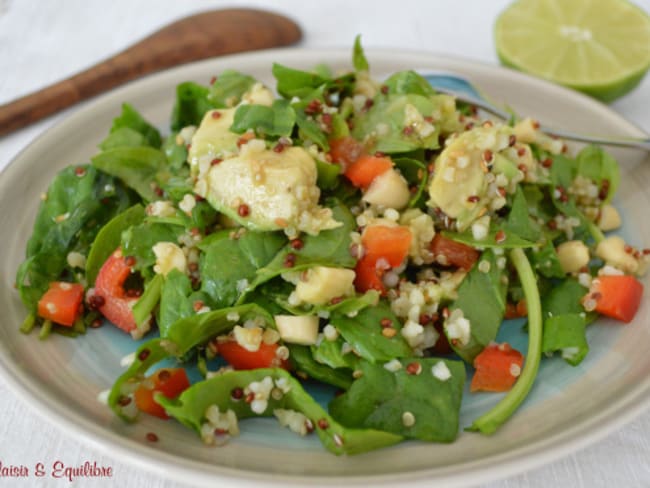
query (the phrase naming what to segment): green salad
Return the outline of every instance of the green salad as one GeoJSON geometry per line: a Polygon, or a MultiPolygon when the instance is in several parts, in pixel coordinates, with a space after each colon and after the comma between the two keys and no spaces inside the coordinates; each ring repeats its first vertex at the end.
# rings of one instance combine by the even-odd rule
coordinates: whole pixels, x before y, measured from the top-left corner
{"type": "Polygon", "coordinates": [[[485,119],[473,108],[437,91],[416,71],[397,72],[381,82],[370,77],[368,62],[357,37],[350,71],[340,75],[321,65],[308,72],[274,63],[277,94],[249,75],[226,69],[205,86],[189,81],[178,86],[167,137],[126,103],[90,162],[61,170],[44,194],[15,284],[29,313],[21,330],[75,337],[100,326],[117,327],[139,341],[106,401],[114,413],[129,423],[144,415],[172,418],[196,432],[206,444],[221,444],[238,433],[240,420],[257,416],[273,417],[297,435],[316,435],[333,454],[355,454],[409,440],[453,442],[460,428],[490,434],[511,417],[533,387],[542,357],[558,355],[577,366],[589,351],[585,328],[600,315],[630,323],[640,305],[643,287],[638,278],[647,268],[650,253],[607,233],[621,226],[621,217],[611,202],[620,181],[618,163],[600,148],[590,146],[571,156],[565,143],[542,133],[534,119],[516,117],[505,123],[485,119]],[[458,424],[466,381],[473,396],[505,392],[496,405],[468,426],[458,424]],[[496,337],[503,324],[527,330],[528,348],[520,351],[496,337]],[[314,383],[330,385],[335,392],[326,408],[308,393],[314,383]]]}

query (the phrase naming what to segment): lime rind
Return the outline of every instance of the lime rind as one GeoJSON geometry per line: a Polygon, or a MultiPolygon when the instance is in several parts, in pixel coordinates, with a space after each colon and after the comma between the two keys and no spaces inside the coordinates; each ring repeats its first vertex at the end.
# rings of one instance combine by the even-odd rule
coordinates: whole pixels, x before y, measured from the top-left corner
{"type": "Polygon", "coordinates": [[[585,93],[605,102],[613,101],[635,88],[641,81],[650,67],[650,18],[643,10],[624,0],[518,0],[502,12],[494,27],[495,42],[499,60],[505,65],[585,93]]]}

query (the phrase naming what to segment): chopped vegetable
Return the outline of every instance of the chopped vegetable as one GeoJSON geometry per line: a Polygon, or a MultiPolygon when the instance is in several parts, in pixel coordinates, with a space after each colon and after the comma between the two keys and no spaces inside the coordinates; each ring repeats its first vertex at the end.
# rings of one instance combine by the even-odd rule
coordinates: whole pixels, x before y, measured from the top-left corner
{"type": "Polygon", "coordinates": [[[176,397],[189,387],[190,383],[186,373],[185,369],[181,368],[159,369],[152,375],[144,380],[135,391],[134,395],[135,403],[139,410],[151,415],[165,419],[169,418],[164,409],[155,399],[155,394],[160,393],[166,397],[171,399],[176,397]]]}
{"type": "Polygon", "coordinates": [[[488,345],[474,360],[475,372],[471,382],[470,391],[483,391],[502,392],[510,390],[521,373],[524,358],[522,354],[507,343],[488,345]]]}
{"type": "Polygon", "coordinates": [[[590,292],[587,299],[592,298],[595,302],[595,310],[600,313],[609,317],[628,323],[632,321],[640,306],[643,294],[643,284],[632,276],[626,275],[604,275],[594,279],[590,292]]]}
{"type": "Polygon", "coordinates": [[[288,365],[286,358],[279,357],[278,352],[279,345],[277,343],[271,344],[261,343],[256,351],[250,351],[234,341],[226,341],[217,344],[218,353],[222,356],[227,363],[237,370],[246,370],[281,366],[286,368],[288,365]]]}
{"type": "Polygon", "coordinates": [[[71,327],[82,313],[83,286],[77,283],[57,282],[52,282],[48,290],[38,303],[38,315],[43,318],[64,326],[71,327]]]}
{"type": "Polygon", "coordinates": [[[348,166],[344,173],[347,178],[351,181],[354,186],[364,189],[368,188],[375,178],[380,175],[391,169],[393,165],[392,161],[388,158],[368,155],[362,155],[350,164],[348,166]]]}

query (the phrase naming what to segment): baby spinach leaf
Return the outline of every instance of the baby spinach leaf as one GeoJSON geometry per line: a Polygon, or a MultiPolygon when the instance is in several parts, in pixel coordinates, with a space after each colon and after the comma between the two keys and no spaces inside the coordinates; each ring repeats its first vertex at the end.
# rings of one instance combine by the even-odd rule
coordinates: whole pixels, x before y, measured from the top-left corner
{"type": "Polygon", "coordinates": [[[318,344],[310,346],[311,355],[317,363],[336,369],[346,368],[350,372],[355,369],[360,358],[351,351],[343,355],[343,348],[345,341],[340,337],[333,341],[325,339],[318,344]]]}
{"type": "Polygon", "coordinates": [[[277,81],[277,91],[284,97],[289,99],[293,97],[302,98],[309,94],[315,89],[327,82],[327,79],[322,77],[317,74],[290,68],[277,63],[273,63],[272,72],[277,81]]]}
{"type": "Polygon", "coordinates": [[[356,35],[353,48],[353,66],[356,71],[369,71],[369,64],[363,50],[361,43],[361,35],[356,35]]]}
{"type": "Polygon", "coordinates": [[[163,152],[165,153],[170,169],[174,170],[174,177],[179,172],[187,160],[188,152],[187,147],[183,144],[177,144],[176,139],[177,133],[173,133],[164,140],[162,147],[163,152]]]}
{"type": "Polygon", "coordinates": [[[620,181],[620,171],[618,163],[615,159],[601,148],[597,146],[590,145],[582,149],[576,157],[577,167],[577,174],[581,175],[591,180],[600,187],[606,181],[608,186],[608,190],[604,202],[609,203],[617,191],[620,181]]]}
{"type": "Polygon", "coordinates": [[[294,254],[296,263],[289,269],[296,272],[316,265],[351,268],[356,264],[356,260],[350,255],[349,248],[351,244],[350,233],[356,226],[355,219],[348,209],[338,201],[330,201],[334,219],[343,224],[337,228],[319,232],[318,236],[306,235],[301,238],[304,246],[299,250],[295,250],[288,244],[266,265],[258,270],[256,279],[251,285],[251,289],[287,271],[285,263],[288,254],[294,254]]]}
{"type": "Polygon", "coordinates": [[[290,103],[286,100],[279,99],[274,101],[271,107],[262,105],[252,104],[242,105],[238,107],[235,113],[233,123],[229,130],[240,134],[252,129],[258,136],[285,137],[290,136],[296,121],[296,114],[290,103]]]}
{"type": "Polygon", "coordinates": [[[537,242],[541,236],[541,230],[538,223],[531,219],[526,198],[522,190],[518,187],[512,201],[511,208],[504,226],[504,230],[507,236],[513,233],[519,237],[528,241],[537,242]]]}
{"type": "Polygon", "coordinates": [[[370,109],[356,118],[352,134],[358,140],[367,141],[368,152],[378,151],[391,154],[412,151],[419,148],[434,149],[439,147],[438,139],[439,133],[437,128],[422,134],[419,130],[405,131],[405,127],[413,128],[406,115],[407,111],[412,111],[421,118],[431,116],[436,108],[431,99],[420,95],[412,94],[404,95],[400,94],[390,95],[376,98],[374,103],[370,109]],[[381,136],[378,135],[377,126],[382,127],[381,136]]]}
{"type": "Polygon", "coordinates": [[[530,250],[530,260],[531,264],[537,273],[547,278],[564,278],[566,275],[560,264],[555,248],[550,240],[548,240],[538,249],[534,248],[530,250]]]}
{"type": "Polygon", "coordinates": [[[142,134],[131,128],[127,127],[122,127],[110,133],[99,145],[100,149],[104,150],[109,150],[118,147],[135,147],[148,145],[145,138],[142,134]]]}
{"type": "Polygon", "coordinates": [[[333,454],[357,454],[397,443],[402,440],[400,436],[371,429],[349,429],[342,426],[331,417],[302,387],[298,381],[281,368],[247,371],[231,371],[194,384],[176,399],[168,399],[161,395],[156,399],[170,415],[199,434],[206,419],[205,415],[209,406],[216,405],[222,411],[233,410],[238,419],[260,416],[271,416],[276,409],[287,409],[300,412],[308,418],[313,426],[319,425],[328,427],[314,429],[324,446],[333,454]],[[290,386],[290,390],[279,398],[270,397],[266,408],[261,415],[253,412],[250,403],[234,400],[231,395],[232,390],[236,388],[246,389],[252,382],[260,382],[268,377],[276,383],[281,380],[290,386]]]}
{"type": "Polygon", "coordinates": [[[126,103],[122,107],[122,111],[121,115],[113,120],[112,126],[110,132],[112,134],[124,128],[129,128],[141,134],[145,141],[145,145],[155,148],[159,148],[161,144],[161,137],[159,131],[142,117],[130,104],[126,103]]]}
{"type": "Polygon", "coordinates": [[[329,406],[330,414],[345,426],[361,428],[370,428],[388,432],[407,438],[438,442],[451,442],[457,438],[459,423],[459,414],[466,372],[462,362],[435,358],[405,358],[400,360],[403,367],[396,372],[389,371],[381,364],[361,363],[362,376],[353,383],[347,392],[333,399],[329,406]],[[432,368],[439,368],[450,372],[450,377],[442,380],[433,374],[432,368]],[[407,364],[418,363],[421,369],[421,374],[409,374],[406,370],[407,364]],[[412,416],[412,426],[409,421],[412,416]]]}
{"type": "Polygon", "coordinates": [[[88,284],[92,286],[101,267],[111,254],[120,245],[122,232],[133,226],[141,223],[145,217],[144,207],[140,204],[136,204],[114,217],[101,228],[93,242],[86,261],[86,279],[88,284]]]}
{"type": "Polygon", "coordinates": [[[185,229],[181,226],[158,222],[154,219],[147,220],[141,224],[132,226],[122,233],[121,243],[123,255],[128,256],[132,256],[137,260],[133,268],[143,273],[146,277],[149,273],[149,269],[156,263],[156,258],[152,248],[157,242],[168,242],[177,243],[180,235],[185,229]]]}
{"type": "Polygon", "coordinates": [[[255,279],[258,269],[268,264],[285,244],[286,240],[281,233],[261,232],[248,231],[237,239],[230,239],[231,231],[225,230],[213,234],[201,243],[200,247],[204,252],[201,257],[200,266],[200,271],[202,278],[202,290],[211,297],[216,307],[220,308],[234,304],[241,295],[255,279]]]}
{"type": "Polygon", "coordinates": [[[164,278],[160,294],[160,310],[158,324],[161,337],[166,338],[169,327],[177,321],[194,315],[193,303],[189,298],[192,292],[192,286],[189,277],[185,274],[173,268],[164,278]]]}
{"type": "Polygon", "coordinates": [[[412,354],[411,349],[400,333],[401,324],[388,305],[381,301],[377,306],[365,308],[351,317],[345,314],[333,313],[330,317],[329,322],[338,329],[341,336],[359,356],[371,362],[387,361],[396,358],[406,357],[412,354]],[[390,319],[397,334],[389,338],[382,334],[383,328],[381,324],[382,320],[386,318],[390,319]]]}
{"type": "MultiPolygon", "coordinates": [[[[162,275],[157,274],[145,284],[143,293],[133,307],[133,314],[137,327],[141,328],[146,322],[150,320],[154,310],[160,301],[162,288],[164,279],[162,275]]],[[[160,327],[160,321],[158,321],[159,329],[160,327]]]]}
{"type": "Polygon", "coordinates": [[[458,309],[462,310],[464,316],[471,324],[471,333],[469,342],[464,345],[450,343],[453,349],[467,363],[472,364],[475,357],[491,342],[495,340],[505,312],[505,305],[506,287],[503,282],[504,270],[499,269],[496,262],[497,258],[493,251],[488,249],[481,256],[479,260],[470,271],[458,288],[458,297],[449,307],[450,311],[458,309]],[[479,269],[479,265],[483,260],[490,264],[488,272],[484,272],[479,269]]]}
{"type": "Polygon", "coordinates": [[[586,323],[585,314],[573,314],[553,315],[544,319],[543,332],[542,352],[546,353],[561,352],[562,357],[570,364],[574,366],[579,364],[588,353],[589,347],[586,338],[586,323]]]}
{"type": "Polygon", "coordinates": [[[162,151],[146,146],[139,147],[117,147],[100,153],[91,159],[94,167],[120,179],[129,187],[135,190],[145,201],[153,201],[156,197],[153,189],[157,174],[165,169],[168,160],[162,151]]]}
{"type": "Polygon", "coordinates": [[[209,102],[213,104],[214,108],[226,108],[235,106],[240,102],[243,95],[252,88],[256,81],[253,77],[234,70],[224,70],[217,78],[212,85],[209,91],[208,98],[209,102]]]}
{"type": "Polygon", "coordinates": [[[76,282],[75,271],[67,262],[67,256],[72,250],[87,256],[91,245],[100,228],[116,214],[132,204],[132,196],[122,185],[113,178],[87,165],[68,167],[59,172],[48,188],[45,199],[41,202],[30,239],[27,244],[26,259],[18,268],[16,282],[23,301],[29,310],[34,310],[37,302],[48,287],[50,282],[62,279],[76,282]]]}
{"type": "Polygon", "coordinates": [[[298,375],[304,374],[313,379],[344,389],[348,389],[352,383],[352,370],[341,368],[333,368],[325,364],[315,360],[309,347],[295,344],[287,344],[290,351],[289,359],[294,369],[298,375]]]}
{"type": "Polygon", "coordinates": [[[326,162],[316,159],[316,163],[318,175],[317,180],[317,186],[324,190],[330,190],[336,188],[339,182],[339,176],[341,173],[341,165],[326,162]]]}
{"type": "Polygon", "coordinates": [[[426,79],[414,71],[410,70],[395,73],[388,78],[384,83],[388,88],[388,93],[393,94],[413,94],[428,97],[436,94],[436,91],[426,79]]]}
{"type": "Polygon", "coordinates": [[[171,127],[172,131],[176,132],[187,126],[193,125],[198,126],[206,112],[217,107],[216,103],[210,99],[210,89],[206,87],[193,82],[185,82],[178,85],[176,89],[176,98],[172,112],[171,119],[171,127]]]}

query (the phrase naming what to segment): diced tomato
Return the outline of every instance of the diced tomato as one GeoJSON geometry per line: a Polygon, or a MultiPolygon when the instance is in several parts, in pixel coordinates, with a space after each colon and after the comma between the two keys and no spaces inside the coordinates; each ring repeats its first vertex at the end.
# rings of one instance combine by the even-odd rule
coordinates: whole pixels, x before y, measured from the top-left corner
{"type": "Polygon", "coordinates": [[[82,285],[77,283],[59,282],[50,283],[48,291],[44,294],[38,303],[38,315],[43,318],[64,326],[72,326],[79,316],[82,310],[82,304],[84,289],[82,285]]]}
{"type": "Polygon", "coordinates": [[[351,181],[354,186],[364,189],[368,188],[375,178],[389,170],[394,166],[389,157],[380,157],[368,155],[361,155],[358,159],[347,166],[344,175],[351,181]]]}
{"type": "Polygon", "coordinates": [[[246,370],[273,367],[282,367],[288,370],[289,362],[278,358],[276,353],[279,346],[277,343],[271,344],[261,343],[258,351],[250,351],[241,346],[235,341],[227,341],[229,342],[218,343],[217,348],[220,355],[232,366],[237,370],[246,370]]]}
{"type": "Polygon", "coordinates": [[[519,376],[523,365],[524,358],[522,354],[507,343],[500,344],[491,344],[485,347],[481,353],[476,356],[473,363],[475,370],[470,387],[470,392],[481,391],[502,392],[510,390],[519,376]]]}
{"type": "Polygon", "coordinates": [[[527,305],[525,299],[520,299],[516,304],[512,303],[507,303],[506,305],[504,319],[511,319],[523,317],[527,316],[527,305]]]}
{"type": "Polygon", "coordinates": [[[362,144],[352,137],[347,136],[342,138],[329,141],[330,147],[330,154],[332,161],[341,165],[344,170],[361,156],[365,150],[362,144]]]}
{"type": "Polygon", "coordinates": [[[157,393],[161,393],[166,397],[171,399],[176,397],[189,387],[190,383],[185,370],[182,368],[172,368],[168,369],[161,369],[157,371],[151,376],[143,381],[136,390],[134,396],[135,402],[138,409],[151,415],[165,419],[169,418],[162,406],[155,401],[154,396],[157,393]]]}
{"type": "Polygon", "coordinates": [[[371,290],[378,290],[384,295],[386,291],[382,278],[387,269],[400,266],[407,256],[412,237],[410,230],[403,226],[372,225],[365,228],[361,238],[364,254],[355,267],[355,287],[357,291],[364,292],[371,290]],[[379,263],[382,259],[386,263],[379,263]]]}
{"type": "Polygon", "coordinates": [[[479,257],[479,252],[475,249],[465,244],[457,242],[451,239],[447,238],[440,234],[436,234],[431,243],[430,248],[435,257],[444,256],[446,264],[457,267],[467,271],[470,270],[479,257]]]}
{"type": "Polygon", "coordinates": [[[378,290],[382,295],[386,293],[386,289],[383,283],[382,278],[384,270],[377,269],[377,259],[364,256],[357,262],[355,269],[355,280],[354,282],[356,290],[362,293],[371,290],[378,290]]]}
{"type": "Polygon", "coordinates": [[[128,296],[124,288],[124,283],[132,272],[132,266],[122,254],[120,248],[113,252],[103,265],[98,274],[95,283],[95,296],[101,297],[98,309],[107,319],[125,332],[129,332],[137,328],[132,310],[132,306],[139,298],[128,296]]]}
{"type": "Polygon", "coordinates": [[[361,238],[365,256],[376,261],[381,258],[385,259],[391,267],[399,267],[407,256],[412,238],[411,230],[404,226],[397,226],[373,225],[365,228],[361,238]]]}
{"type": "Polygon", "coordinates": [[[609,317],[628,323],[633,319],[640,305],[643,293],[643,284],[632,276],[626,275],[604,275],[594,279],[589,296],[596,301],[596,311],[609,317]]]}

